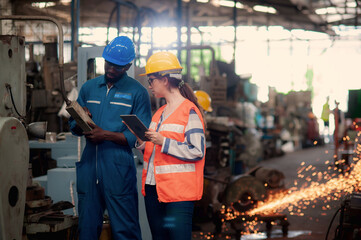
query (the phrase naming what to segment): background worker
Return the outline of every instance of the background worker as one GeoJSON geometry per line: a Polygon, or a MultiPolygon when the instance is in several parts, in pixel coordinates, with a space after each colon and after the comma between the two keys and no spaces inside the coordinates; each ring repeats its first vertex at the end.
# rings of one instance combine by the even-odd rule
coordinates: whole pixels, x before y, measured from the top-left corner
{"type": "Polygon", "coordinates": [[[323,131],[325,136],[325,131],[327,135],[327,138],[325,138],[326,143],[330,142],[329,141],[329,134],[330,136],[329,129],[329,117],[331,110],[330,112],[329,100],[329,96],[327,96],[326,101],[326,102],[323,106],[322,112],[321,114],[321,118],[323,121],[324,125],[324,129],[323,131]]]}
{"type": "Polygon", "coordinates": [[[205,155],[205,143],[203,115],[193,91],[181,78],[181,72],[182,68],[176,56],[168,52],[159,52],[154,54],[149,58],[145,67],[146,71],[144,75],[148,76],[149,87],[156,98],[164,97],[166,102],[153,116],[149,129],[146,135],[150,140],[143,143],[139,138],[140,148],[144,147],[144,166],[142,180],[142,192],[145,197],[146,210],[153,240],[190,240],[192,231],[192,220],[194,205],[194,201],[201,199],[203,191],[203,175],[205,155]]]}
{"type": "Polygon", "coordinates": [[[197,99],[197,101],[200,107],[203,109],[204,113],[204,118],[203,120],[206,131],[205,132],[206,139],[208,139],[209,135],[209,131],[207,129],[207,115],[211,113],[213,110],[212,106],[211,105],[211,97],[206,92],[201,90],[196,90],[198,91],[194,91],[194,93],[197,99]]]}
{"type": "Polygon", "coordinates": [[[194,91],[194,93],[197,99],[199,104],[203,109],[204,111],[208,112],[212,112],[213,110],[211,106],[211,99],[209,95],[204,91],[200,90],[196,90],[198,91],[194,91]]]}
{"type": "Polygon", "coordinates": [[[74,120],[69,119],[70,129],[76,135],[85,135],[87,142],[80,162],[76,162],[79,217],[79,240],[86,240],[99,239],[102,229],[104,209],[108,210],[112,232],[112,237],[119,240],[130,239],[141,239],[141,235],[139,223],[138,202],[136,179],[136,170],[132,151],[136,138],[121,121],[120,114],[136,114],[144,123],[149,124],[151,117],[149,94],[146,89],[137,81],[127,75],[129,69],[135,56],[134,45],[128,37],[120,36],[111,41],[105,48],[102,55],[105,60],[105,75],[87,81],[82,87],[77,101],[87,111],[96,125],[91,125],[92,131],[83,133],[74,120]]]}

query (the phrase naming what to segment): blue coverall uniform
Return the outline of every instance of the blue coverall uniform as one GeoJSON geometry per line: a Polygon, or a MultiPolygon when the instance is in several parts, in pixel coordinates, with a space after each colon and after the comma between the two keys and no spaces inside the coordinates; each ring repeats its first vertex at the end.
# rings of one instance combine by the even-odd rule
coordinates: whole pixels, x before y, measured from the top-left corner
{"type": "MultiPolygon", "coordinates": [[[[110,141],[105,141],[99,144],[95,144],[87,140],[82,156],[81,161],[76,163],[80,240],[99,239],[102,229],[104,209],[108,209],[112,231],[113,239],[141,239],[139,222],[137,186],[136,172],[133,155],[131,148],[135,145],[136,138],[121,121],[120,114],[135,114],[147,127],[151,120],[150,100],[147,90],[137,81],[130,77],[125,73],[120,80],[116,82],[108,93],[104,75],[88,81],[82,86],[77,100],[80,105],[88,108],[96,125],[105,130],[124,133],[129,146],[123,146],[110,141]]],[[[75,131],[76,122],[71,117],[69,121],[71,131],[76,135],[82,134],[75,131]]]]}

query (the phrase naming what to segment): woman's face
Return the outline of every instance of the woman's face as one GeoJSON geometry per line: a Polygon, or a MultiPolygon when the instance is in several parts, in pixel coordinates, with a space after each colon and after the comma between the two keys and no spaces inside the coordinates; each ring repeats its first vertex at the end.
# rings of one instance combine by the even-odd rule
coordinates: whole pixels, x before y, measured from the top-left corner
{"type": "Polygon", "coordinates": [[[156,75],[148,75],[148,78],[149,88],[154,96],[158,98],[164,97],[164,92],[167,90],[166,85],[166,81],[165,77],[163,77],[156,75]]]}

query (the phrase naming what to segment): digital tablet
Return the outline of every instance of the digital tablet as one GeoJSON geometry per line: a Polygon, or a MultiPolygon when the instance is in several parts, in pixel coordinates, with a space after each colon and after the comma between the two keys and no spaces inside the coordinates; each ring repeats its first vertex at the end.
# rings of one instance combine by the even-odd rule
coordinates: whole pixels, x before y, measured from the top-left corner
{"type": "Polygon", "coordinates": [[[149,139],[145,136],[145,132],[149,130],[148,129],[136,115],[120,115],[120,116],[123,120],[136,135],[137,136],[143,141],[149,141],[149,139]]]}

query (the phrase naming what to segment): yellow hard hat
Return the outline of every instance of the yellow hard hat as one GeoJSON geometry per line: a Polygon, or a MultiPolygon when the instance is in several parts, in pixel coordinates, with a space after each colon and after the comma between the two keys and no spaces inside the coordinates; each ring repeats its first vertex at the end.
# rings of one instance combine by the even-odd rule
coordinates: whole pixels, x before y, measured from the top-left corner
{"type": "Polygon", "coordinates": [[[212,112],[213,110],[211,106],[211,99],[209,95],[205,92],[201,90],[197,90],[199,91],[194,91],[196,98],[197,96],[198,102],[204,110],[208,112],[212,112]]]}
{"type": "Polygon", "coordinates": [[[180,73],[183,69],[179,62],[177,58],[173,53],[167,52],[158,52],[154,54],[147,60],[147,62],[145,68],[145,73],[139,75],[143,76],[154,73],[159,73],[162,75],[172,73],[180,73]]]}

